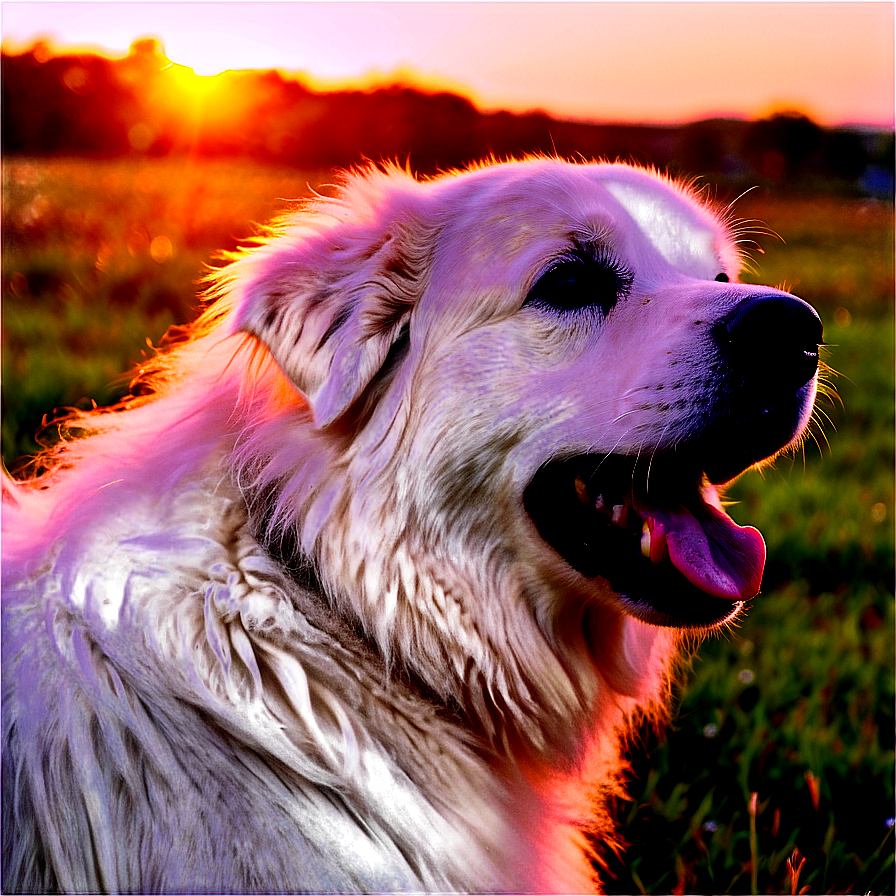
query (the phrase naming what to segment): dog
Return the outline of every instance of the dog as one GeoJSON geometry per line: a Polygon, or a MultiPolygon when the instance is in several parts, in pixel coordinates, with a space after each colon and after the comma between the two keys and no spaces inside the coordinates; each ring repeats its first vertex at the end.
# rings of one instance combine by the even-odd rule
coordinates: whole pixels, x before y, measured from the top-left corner
{"type": "Polygon", "coordinates": [[[634,725],[664,720],[677,657],[694,635],[731,623],[760,590],[766,547],[757,530],[736,525],[723,508],[719,486],[799,442],[810,421],[818,380],[822,323],[809,304],[781,290],[741,284],[737,229],[689,186],[629,165],[534,159],[484,165],[422,182],[398,168],[376,166],[347,175],[333,198],[315,198],[217,273],[200,318],[140,370],[130,397],[114,408],[71,414],[32,480],[6,483],[3,522],[3,888],[8,891],[454,891],[598,891],[596,845],[615,843],[608,803],[621,792],[625,769],[620,753],[634,725]]]}

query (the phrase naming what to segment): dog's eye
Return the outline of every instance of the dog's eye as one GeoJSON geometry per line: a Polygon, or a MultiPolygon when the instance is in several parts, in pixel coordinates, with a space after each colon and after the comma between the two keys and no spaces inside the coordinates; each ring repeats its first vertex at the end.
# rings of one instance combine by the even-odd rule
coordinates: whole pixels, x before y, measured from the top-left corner
{"type": "Polygon", "coordinates": [[[613,258],[601,252],[596,253],[586,250],[578,250],[559,259],[544,272],[530,290],[523,306],[535,306],[563,313],[585,310],[596,310],[603,316],[607,315],[621,297],[628,293],[633,279],[631,273],[613,258]]]}

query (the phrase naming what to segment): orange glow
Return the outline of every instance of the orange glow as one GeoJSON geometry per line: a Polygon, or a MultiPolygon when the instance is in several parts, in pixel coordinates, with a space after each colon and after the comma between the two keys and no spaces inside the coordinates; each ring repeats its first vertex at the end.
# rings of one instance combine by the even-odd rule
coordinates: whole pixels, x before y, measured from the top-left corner
{"type": "Polygon", "coordinates": [[[192,69],[179,65],[172,64],[167,71],[171,85],[174,89],[175,100],[182,98],[192,104],[203,103],[214,90],[213,80],[216,74],[212,75],[199,75],[192,69]]]}
{"type": "MultiPolygon", "coordinates": [[[[200,123],[213,130],[218,127],[238,121],[247,116],[263,97],[259,94],[263,88],[256,82],[249,87],[244,86],[239,73],[227,71],[214,75],[199,75],[193,69],[168,61],[163,55],[160,61],[158,78],[144,84],[144,89],[151,104],[195,126],[200,123]]],[[[139,142],[141,134],[129,134],[129,139],[134,149],[141,149],[139,142]]],[[[146,127],[145,123],[140,123],[135,128],[146,127]]]]}
{"type": "Polygon", "coordinates": [[[410,86],[429,93],[449,92],[464,96],[481,108],[488,106],[475,90],[461,80],[437,74],[420,72],[404,65],[389,72],[372,70],[355,77],[319,77],[311,73],[299,73],[281,70],[279,73],[285,78],[298,78],[310,89],[317,92],[325,92],[349,90],[371,91],[381,88],[397,85],[410,86]]]}

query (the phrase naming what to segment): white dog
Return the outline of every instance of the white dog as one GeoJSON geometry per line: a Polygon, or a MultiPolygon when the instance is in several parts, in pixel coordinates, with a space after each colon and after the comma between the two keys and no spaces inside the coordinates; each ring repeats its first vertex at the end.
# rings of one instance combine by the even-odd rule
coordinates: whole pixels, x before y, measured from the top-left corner
{"type": "Polygon", "coordinates": [[[36,481],[8,485],[3,520],[3,886],[6,891],[584,891],[598,887],[591,844],[613,840],[603,803],[621,787],[620,740],[634,719],[660,718],[682,633],[724,625],[759,591],[765,550],[758,531],[737,526],[722,509],[716,486],[800,439],[815,397],[821,324],[811,307],[784,292],[735,283],[740,263],[732,230],[686,188],[632,167],[539,160],[491,166],[421,184],[402,172],[371,170],[348,179],[335,199],[316,201],[226,268],[199,323],[141,372],[136,396],[117,408],[75,416],[36,481]]]}

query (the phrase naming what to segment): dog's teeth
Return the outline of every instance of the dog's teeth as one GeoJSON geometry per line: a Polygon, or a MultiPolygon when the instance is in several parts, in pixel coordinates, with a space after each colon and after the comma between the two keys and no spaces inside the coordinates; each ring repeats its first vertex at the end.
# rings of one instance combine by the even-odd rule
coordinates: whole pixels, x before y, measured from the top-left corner
{"type": "Polygon", "coordinates": [[[613,505],[612,516],[612,523],[621,528],[626,528],[628,517],[628,505],[626,504],[613,505]]]}
{"type": "Polygon", "coordinates": [[[589,496],[587,490],[587,486],[581,476],[577,476],[575,480],[575,487],[578,499],[582,504],[589,504],[589,496]]]}
{"type": "Polygon", "coordinates": [[[669,555],[665,532],[661,524],[655,524],[656,530],[652,533],[647,522],[643,523],[640,546],[641,554],[655,564],[660,564],[669,561],[669,555]]]}
{"type": "Polygon", "coordinates": [[[609,508],[603,494],[599,494],[596,499],[594,504],[595,510],[601,513],[605,514],[609,514],[609,508]]]}
{"type": "Polygon", "coordinates": [[[642,556],[649,559],[651,551],[651,534],[648,524],[644,521],[640,542],[640,552],[642,556]]]}

